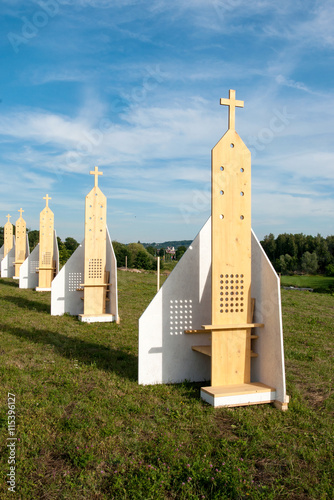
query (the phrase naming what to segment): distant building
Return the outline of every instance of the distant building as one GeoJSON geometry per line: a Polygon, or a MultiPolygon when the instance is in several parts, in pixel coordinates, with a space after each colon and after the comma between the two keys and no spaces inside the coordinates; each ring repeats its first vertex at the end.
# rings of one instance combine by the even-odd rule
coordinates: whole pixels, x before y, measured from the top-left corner
{"type": "Polygon", "coordinates": [[[174,258],[176,251],[174,247],[167,247],[166,249],[166,253],[171,255],[172,258],[174,258]]]}

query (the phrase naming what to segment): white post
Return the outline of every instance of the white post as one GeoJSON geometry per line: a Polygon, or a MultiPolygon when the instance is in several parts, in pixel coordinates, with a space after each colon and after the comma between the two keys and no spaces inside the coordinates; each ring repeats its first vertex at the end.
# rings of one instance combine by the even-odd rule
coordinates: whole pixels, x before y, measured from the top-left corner
{"type": "Polygon", "coordinates": [[[160,258],[158,255],[157,260],[157,292],[159,291],[160,285],[160,258]]]}

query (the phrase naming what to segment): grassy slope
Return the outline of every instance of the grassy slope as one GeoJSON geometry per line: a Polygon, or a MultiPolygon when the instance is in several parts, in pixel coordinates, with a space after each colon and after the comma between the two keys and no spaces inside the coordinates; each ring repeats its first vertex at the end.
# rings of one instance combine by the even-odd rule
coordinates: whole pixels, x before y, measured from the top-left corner
{"type": "MultiPolygon", "coordinates": [[[[137,319],[155,294],[155,275],[119,272],[119,289],[121,324],[82,324],[72,317],[50,317],[49,312],[50,294],[18,289],[12,280],[0,280],[0,375],[1,379],[0,446],[0,468],[3,479],[8,472],[6,440],[8,436],[6,410],[7,392],[16,393],[17,427],[17,498],[26,499],[156,499],[217,498],[301,498],[331,499],[334,495],[332,481],[334,470],[332,451],[333,433],[333,330],[334,296],[288,291],[282,291],[288,392],[292,399],[287,413],[280,412],[269,405],[215,410],[199,400],[199,384],[164,385],[140,387],[137,383],[137,319]]],[[[0,498],[8,498],[7,486],[4,479],[0,485],[0,498]]]]}

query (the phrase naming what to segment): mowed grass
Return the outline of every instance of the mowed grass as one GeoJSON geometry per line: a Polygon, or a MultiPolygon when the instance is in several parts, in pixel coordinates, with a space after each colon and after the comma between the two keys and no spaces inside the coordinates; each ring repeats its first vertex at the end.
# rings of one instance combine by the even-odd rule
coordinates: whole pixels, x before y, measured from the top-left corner
{"type": "Polygon", "coordinates": [[[19,289],[12,279],[0,279],[0,361],[1,391],[0,436],[1,498],[40,499],[240,499],[246,498],[259,499],[332,499],[334,470],[333,449],[333,333],[334,297],[327,294],[316,294],[282,290],[287,386],[291,400],[288,412],[281,412],[270,405],[263,405],[226,409],[214,409],[200,400],[200,384],[159,385],[142,387],[137,384],[138,319],[156,292],[156,277],[153,273],[141,274],[119,272],[119,293],[121,324],[83,324],[71,316],[50,317],[50,294],[19,289]],[[6,475],[9,471],[7,440],[7,392],[16,394],[17,445],[16,450],[16,494],[7,491],[6,475]]]}
{"type": "Polygon", "coordinates": [[[327,277],[316,275],[295,275],[291,276],[281,276],[281,286],[290,286],[304,288],[311,288],[317,291],[327,293],[334,293],[334,277],[327,277]]]}

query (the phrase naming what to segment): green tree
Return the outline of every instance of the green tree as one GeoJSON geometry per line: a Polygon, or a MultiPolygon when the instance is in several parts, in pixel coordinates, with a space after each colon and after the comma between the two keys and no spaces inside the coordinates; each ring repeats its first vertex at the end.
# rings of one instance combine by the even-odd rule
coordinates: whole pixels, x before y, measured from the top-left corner
{"type": "Polygon", "coordinates": [[[261,241],[261,244],[268,257],[271,262],[274,262],[276,253],[276,241],[274,236],[271,232],[269,235],[264,237],[263,241],[261,241]]]}
{"type": "Polygon", "coordinates": [[[139,250],[136,255],[135,262],[135,267],[139,269],[145,269],[147,270],[152,268],[152,260],[150,255],[147,251],[143,250],[139,250]]]}
{"type": "Polygon", "coordinates": [[[65,240],[65,245],[66,249],[70,252],[71,255],[74,252],[79,245],[79,244],[75,239],[71,237],[67,237],[65,240]]]}
{"type": "Polygon", "coordinates": [[[318,269],[318,258],[316,252],[311,253],[307,251],[303,254],[301,264],[302,269],[305,273],[312,274],[316,274],[316,273],[318,269]]]}
{"type": "Polygon", "coordinates": [[[39,232],[38,230],[34,230],[30,231],[28,228],[27,233],[28,231],[28,236],[30,251],[31,251],[36,247],[39,242],[39,232]]]}
{"type": "Polygon", "coordinates": [[[284,254],[286,255],[281,255],[279,259],[279,271],[283,274],[287,274],[293,271],[295,266],[295,263],[296,259],[292,257],[288,254],[284,254]]]}
{"type": "Polygon", "coordinates": [[[176,260],[180,260],[184,253],[186,252],[187,248],[186,246],[182,245],[177,248],[175,256],[176,260]]]}
{"type": "Polygon", "coordinates": [[[4,243],[4,227],[0,227],[0,249],[4,243]]]}
{"type": "Polygon", "coordinates": [[[326,276],[331,277],[333,277],[334,275],[334,264],[330,264],[326,266],[325,271],[326,276]]]}
{"type": "Polygon", "coordinates": [[[57,237],[58,246],[59,254],[59,263],[61,268],[65,263],[66,263],[70,256],[70,252],[67,249],[64,243],[60,238],[61,237],[57,237]]]}
{"type": "Polygon", "coordinates": [[[126,261],[126,257],[127,259],[127,267],[132,267],[133,262],[130,251],[126,245],[116,241],[112,242],[117,262],[117,266],[120,267],[125,267],[126,261]]]}
{"type": "Polygon", "coordinates": [[[153,246],[149,245],[151,246],[146,247],[146,251],[152,255],[153,256],[157,255],[156,254],[156,250],[153,246]]]}

